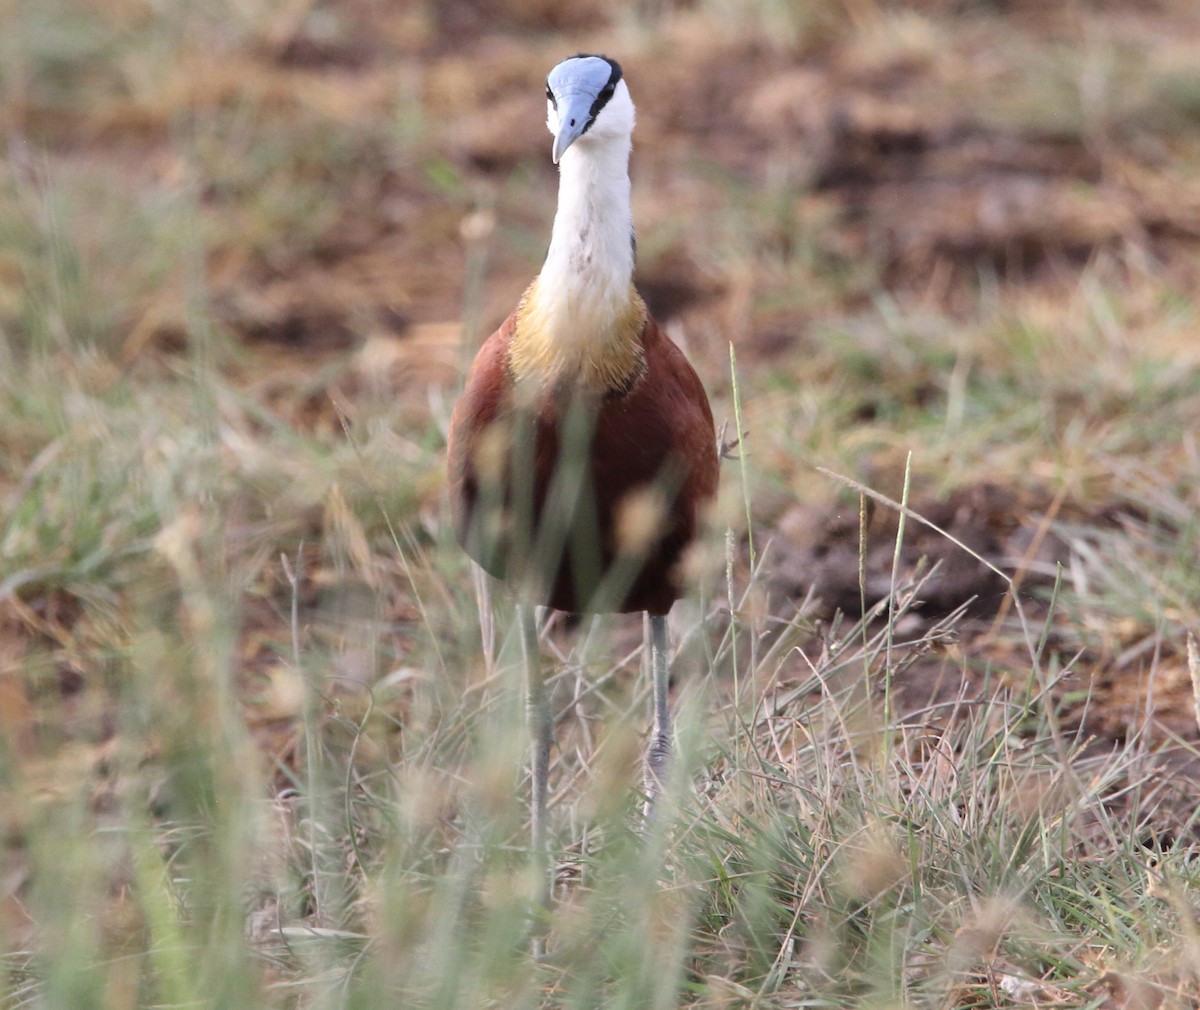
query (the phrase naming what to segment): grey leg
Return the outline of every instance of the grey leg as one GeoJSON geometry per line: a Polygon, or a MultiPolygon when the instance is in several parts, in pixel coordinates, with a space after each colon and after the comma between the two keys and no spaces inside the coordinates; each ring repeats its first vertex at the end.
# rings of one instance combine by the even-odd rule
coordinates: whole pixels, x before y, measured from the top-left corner
{"type": "MultiPolygon", "coordinates": [[[[538,914],[549,909],[551,901],[550,873],[551,869],[547,845],[546,819],[547,807],[547,784],[552,736],[552,717],[540,663],[536,618],[532,607],[521,603],[518,607],[525,672],[527,724],[531,740],[531,845],[535,879],[534,899],[538,914]]],[[[544,955],[543,927],[540,922],[535,928],[533,951],[535,958],[544,955]]]]}
{"type": "Polygon", "coordinates": [[[651,649],[650,660],[653,700],[653,731],[646,755],[644,780],[647,799],[644,808],[646,818],[652,816],[656,802],[661,795],[665,786],[672,745],[672,729],[669,702],[669,674],[667,617],[646,615],[651,649]]]}

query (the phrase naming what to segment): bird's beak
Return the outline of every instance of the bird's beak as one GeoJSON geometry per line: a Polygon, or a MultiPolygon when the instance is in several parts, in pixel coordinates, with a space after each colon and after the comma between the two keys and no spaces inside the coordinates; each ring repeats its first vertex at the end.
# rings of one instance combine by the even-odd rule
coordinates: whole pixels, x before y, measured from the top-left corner
{"type": "Polygon", "coordinates": [[[555,164],[559,162],[563,154],[579,136],[583,134],[590,120],[591,107],[596,96],[577,92],[558,96],[559,122],[559,129],[554,139],[552,154],[552,159],[555,164]]]}

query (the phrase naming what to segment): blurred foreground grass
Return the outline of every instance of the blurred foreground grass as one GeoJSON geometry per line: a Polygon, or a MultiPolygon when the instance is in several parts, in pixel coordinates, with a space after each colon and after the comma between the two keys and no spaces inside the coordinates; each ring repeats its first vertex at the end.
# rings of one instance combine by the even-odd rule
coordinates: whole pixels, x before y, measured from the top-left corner
{"type": "Polygon", "coordinates": [[[1190,5],[643,3],[600,13],[581,3],[103,5],[14,3],[0,45],[0,543],[0,1002],[9,1007],[258,1006],[998,1006],[1193,1007],[1200,991],[1195,905],[1197,711],[1183,643],[1200,610],[1200,328],[1193,299],[1200,220],[1200,19],[1190,5]],[[758,566],[750,570],[738,468],[728,468],[717,530],[703,596],[675,615],[684,784],[660,837],[638,838],[634,771],[645,710],[636,627],[616,618],[546,633],[559,719],[552,809],[559,873],[550,965],[529,965],[520,700],[503,600],[493,635],[480,627],[475,587],[440,513],[442,435],[460,367],[537,267],[553,207],[539,81],[556,54],[583,48],[620,55],[640,106],[634,181],[643,284],[656,312],[687,345],[723,414],[730,414],[728,341],[738,349],[758,566]],[[861,551],[857,483],[895,500],[909,481],[909,504],[1001,570],[997,577],[935,531],[880,504],[861,551]]]}

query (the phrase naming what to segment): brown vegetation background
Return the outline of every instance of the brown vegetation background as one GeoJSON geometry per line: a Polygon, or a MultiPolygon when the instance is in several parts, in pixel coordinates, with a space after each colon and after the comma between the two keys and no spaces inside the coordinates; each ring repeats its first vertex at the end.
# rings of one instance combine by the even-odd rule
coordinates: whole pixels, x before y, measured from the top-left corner
{"type": "MultiPolygon", "coordinates": [[[[736,350],[746,422],[750,507],[759,548],[768,545],[756,621],[806,608],[815,622],[884,599],[892,583],[896,513],[876,508],[860,588],[858,498],[820,465],[898,500],[911,450],[912,506],[1016,580],[1036,615],[1044,615],[1057,577],[1075,606],[1050,618],[1049,642],[1076,671],[1062,693],[1087,692],[1091,731],[1119,741],[1135,726],[1197,739],[1183,640],[1200,604],[1195,570],[1200,333],[1194,306],[1200,232],[1200,11],[1191,0],[913,0],[639,2],[300,0],[184,5],[24,3],[4,41],[0,126],[6,154],[0,296],[11,370],[42,354],[39,375],[100,396],[132,388],[137,425],[85,416],[62,421],[149,443],[181,404],[169,383],[201,366],[218,378],[211,409],[227,430],[209,462],[230,480],[217,521],[199,492],[174,520],[97,531],[97,551],[141,551],[181,572],[192,548],[241,572],[239,638],[230,648],[247,708],[273,754],[291,762],[296,718],[286,688],[291,582],[278,554],[298,551],[305,634],[326,639],[344,675],[368,680],[414,657],[422,619],[468,584],[442,528],[441,431],[465,363],[541,264],[557,186],[543,122],[543,75],[567,53],[598,50],[621,59],[639,111],[633,166],[641,290],[701,370],[720,416],[733,417],[729,348],[736,350]],[[324,624],[361,618],[379,622],[387,648],[362,656],[324,624]],[[417,599],[407,551],[452,571],[430,600],[417,599]]],[[[77,696],[106,698],[105,657],[138,639],[129,621],[142,580],[123,563],[97,573],[80,567],[79,516],[121,508],[120,466],[106,456],[96,488],[48,512],[42,539],[10,538],[0,610],[12,670],[36,656],[38,677],[4,689],[9,734],[19,738],[77,696]]],[[[910,524],[900,569],[943,561],[913,628],[968,606],[961,632],[909,686],[922,697],[977,676],[1020,672],[1004,581],[939,534],[910,524]]],[[[15,509],[54,465],[54,431],[13,408],[0,491],[15,509]]],[[[727,466],[725,522],[740,524],[740,469],[727,466]]],[[[89,737],[103,741],[105,702],[96,703],[89,737]]]]}

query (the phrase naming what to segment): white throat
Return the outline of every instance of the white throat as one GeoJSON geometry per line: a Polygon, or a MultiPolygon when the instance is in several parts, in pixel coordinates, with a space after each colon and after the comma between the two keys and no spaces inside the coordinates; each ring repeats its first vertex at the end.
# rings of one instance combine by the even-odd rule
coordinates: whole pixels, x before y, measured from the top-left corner
{"type": "Polygon", "coordinates": [[[536,285],[539,314],[547,330],[544,337],[563,348],[601,345],[630,312],[634,258],[628,163],[632,138],[627,135],[614,137],[582,137],[561,157],[558,204],[548,253],[536,285]]]}

